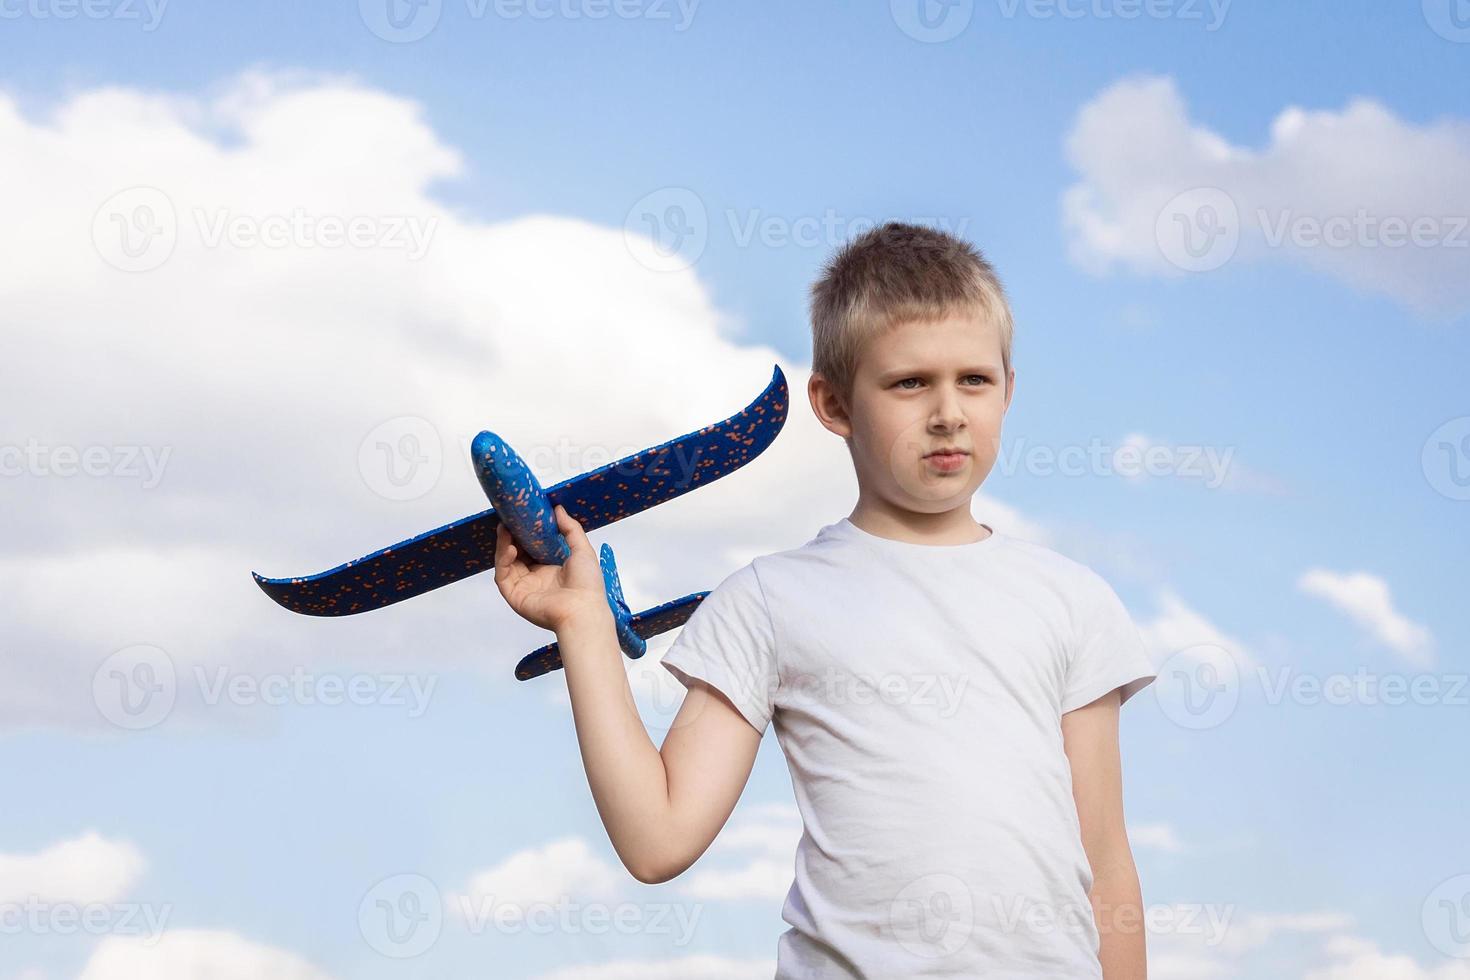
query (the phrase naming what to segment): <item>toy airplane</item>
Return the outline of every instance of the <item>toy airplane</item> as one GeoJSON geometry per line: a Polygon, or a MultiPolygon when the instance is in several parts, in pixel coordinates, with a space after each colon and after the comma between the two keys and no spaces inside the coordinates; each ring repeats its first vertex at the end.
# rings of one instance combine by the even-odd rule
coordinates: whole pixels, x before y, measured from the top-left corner
{"type": "MultiPolygon", "coordinates": [[[[471,453],[478,480],[492,507],[312,576],[270,579],[251,572],[265,594],[290,611],[313,616],[345,616],[378,609],[494,568],[497,527],[503,522],[520,548],[538,563],[562,564],[571,552],[556,527],[553,509],[558,503],[589,532],[673,499],[739,469],[766,449],[782,428],[788,411],[787,382],[778,365],[766,389],[742,411],[727,419],[543,489],[526,462],[493,432],[483,431],[472,442],[471,453]]],[[[611,547],[603,543],[599,556],[607,598],[614,616],[620,649],[635,660],[646,652],[646,639],[681,626],[709,592],[697,592],[633,614],[625,601],[611,547]]],[[[534,650],[517,664],[516,677],[523,681],[562,667],[556,642],[534,650]]]]}

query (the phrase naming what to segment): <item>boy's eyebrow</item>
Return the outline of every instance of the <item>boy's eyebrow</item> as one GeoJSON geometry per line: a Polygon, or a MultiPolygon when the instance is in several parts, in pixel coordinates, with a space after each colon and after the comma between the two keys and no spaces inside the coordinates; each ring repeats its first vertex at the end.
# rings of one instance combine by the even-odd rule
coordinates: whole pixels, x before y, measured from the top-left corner
{"type": "MultiPolygon", "coordinates": [[[[928,368],[918,367],[903,367],[889,370],[880,373],[879,377],[884,380],[895,379],[900,379],[912,376],[918,376],[931,373],[928,368]]],[[[956,373],[963,374],[982,374],[987,373],[996,374],[1000,373],[1000,366],[992,364],[979,364],[961,367],[957,369],[956,373]]]]}

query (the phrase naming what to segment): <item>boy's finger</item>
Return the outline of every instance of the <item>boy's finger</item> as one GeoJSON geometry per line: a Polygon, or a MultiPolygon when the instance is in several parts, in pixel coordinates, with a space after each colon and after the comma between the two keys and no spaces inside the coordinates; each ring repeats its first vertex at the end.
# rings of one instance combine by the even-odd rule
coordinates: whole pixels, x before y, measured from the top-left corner
{"type": "Polygon", "coordinates": [[[497,536],[495,554],[495,564],[497,575],[508,570],[515,559],[515,550],[514,541],[507,528],[502,524],[497,526],[497,536]]]}
{"type": "Polygon", "coordinates": [[[562,505],[556,504],[554,511],[558,527],[567,540],[570,549],[575,552],[585,548],[590,549],[591,545],[579,523],[567,513],[562,505]]]}

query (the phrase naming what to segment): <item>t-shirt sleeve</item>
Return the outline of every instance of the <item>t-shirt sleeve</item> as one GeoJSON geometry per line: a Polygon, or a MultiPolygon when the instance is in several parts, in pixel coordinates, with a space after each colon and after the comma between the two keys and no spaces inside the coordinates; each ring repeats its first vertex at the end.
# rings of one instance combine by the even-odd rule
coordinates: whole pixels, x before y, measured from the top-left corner
{"type": "Polygon", "coordinates": [[[774,695],[778,683],[772,622],[753,563],[745,565],[717,585],[691,615],[660,662],[687,688],[696,677],[723,693],[757,731],[764,733],[774,711],[774,695]]]}
{"type": "Polygon", "coordinates": [[[1120,687],[1120,706],[1157,677],[1142,637],[1126,608],[1108,583],[1089,569],[1087,576],[1087,587],[1079,598],[1081,608],[1066,673],[1065,688],[1061,709],[1063,713],[1082,707],[1120,687]]]}

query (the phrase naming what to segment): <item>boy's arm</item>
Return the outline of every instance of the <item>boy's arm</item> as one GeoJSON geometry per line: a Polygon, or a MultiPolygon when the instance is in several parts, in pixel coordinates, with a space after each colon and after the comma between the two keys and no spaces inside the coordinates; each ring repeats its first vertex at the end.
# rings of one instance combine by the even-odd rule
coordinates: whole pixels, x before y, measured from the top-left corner
{"type": "Polygon", "coordinates": [[[1120,699],[1117,688],[1091,703],[1061,715],[1065,751],[1070,763],[1074,798],[1079,818],[1082,840],[1094,879],[1090,897],[1100,937],[1099,955],[1105,980],[1146,980],[1146,943],[1140,884],[1127,837],[1122,798],[1122,771],[1118,735],[1120,699]]]}
{"type": "Polygon", "coordinates": [[[589,614],[568,624],[558,635],[579,745],[592,794],[613,846],[629,872],[642,883],[659,884],[680,874],[703,854],[728,819],[751,772],[762,735],[716,690],[698,681],[688,692],[660,751],[653,744],[639,716],[619,650],[611,614],[604,604],[601,615],[589,614]]]}
{"type": "Polygon", "coordinates": [[[692,683],[660,754],[650,739],[635,707],[596,555],[580,524],[558,504],[553,510],[571,553],[561,565],[539,565],[520,552],[504,525],[497,529],[496,585],[512,609],[527,620],[557,633],[580,749],[592,793],[610,840],[626,868],[641,882],[658,883],[678,875],[705,851],[732,812],[751,770],[761,735],[725,697],[701,682],[692,683]]]}

